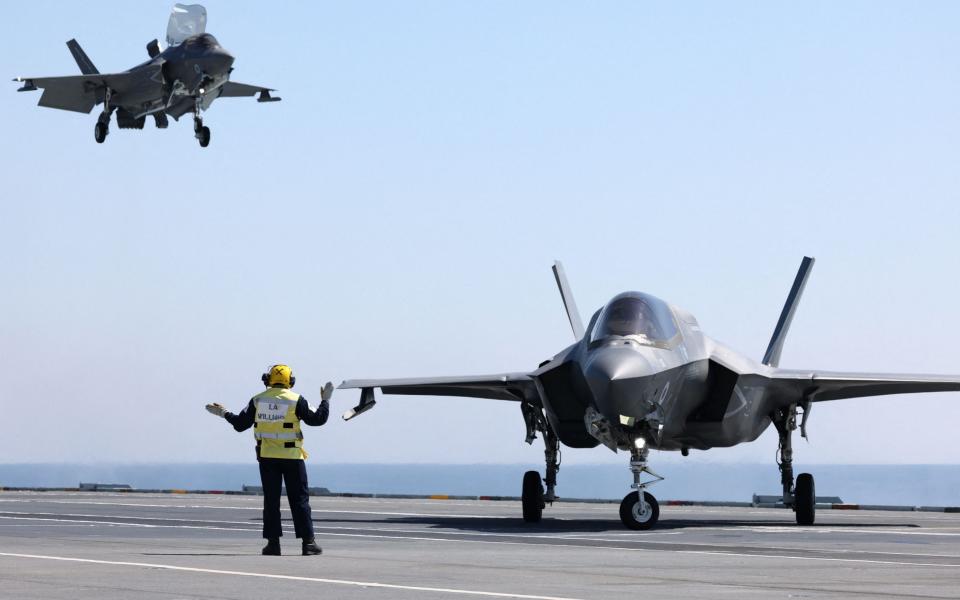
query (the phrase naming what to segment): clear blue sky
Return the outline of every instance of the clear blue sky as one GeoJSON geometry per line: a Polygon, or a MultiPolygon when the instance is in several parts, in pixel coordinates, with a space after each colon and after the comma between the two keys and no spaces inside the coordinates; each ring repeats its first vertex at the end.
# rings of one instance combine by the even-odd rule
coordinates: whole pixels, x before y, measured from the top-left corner
{"type": "MultiPolygon", "coordinates": [[[[164,130],[114,131],[102,147],[93,142],[94,117],[35,107],[39,94],[16,94],[14,82],[0,96],[5,131],[2,137],[0,348],[5,461],[243,461],[252,459],[252,435],[236,434],[201,409],[212,400],[238,410],[259,388],[259,373],[273,361],[293,364],[301,392],[315,402],[326,379],[483,373],[532,369],[572,340],[549,267],[562,258],[585,315],[625,288],[646,290],[694,312],[709,335],[759,358],[803,254],[819,259],[782,358],[788,368],[960,373],[957,312],[960,211],[960,4],[947,2],[689,3],[606,2],[407,2],[281,3],[208,1],[208,28],[236,57],[234,80],[276,87],[284,102],[262,106],[250,99],[219,100],[205,117],[214,134],[210,148],[199,149],[187,119],[164,130]]],[[[518,406],[482,400],[387,397],[367,416],[306,432],[315,459],[336,462],[541,462],[543,446],[526,447],[518,406]]],[[[0,71],[5,77],[75,74],[65,41],[75,36],[101,71],[123,70],[146,58],[145,43],[164,34],[170,2],[15,2],[6,7],[0,71]]],[[[959,462],[960,393],[865,399],[816,406],[810,425],[812,442],[798,447],[797,462],[959,462]]],[[[692,455],[688,460],[770,462],[776,441],[769,432],[756,444],[692,455]]],[[[564,453],[567,462],[627,462],[599,449],[564,453]]],[[[336,415],[354,404],[355,393],[339,391],[333,400],[336,415]]]]}

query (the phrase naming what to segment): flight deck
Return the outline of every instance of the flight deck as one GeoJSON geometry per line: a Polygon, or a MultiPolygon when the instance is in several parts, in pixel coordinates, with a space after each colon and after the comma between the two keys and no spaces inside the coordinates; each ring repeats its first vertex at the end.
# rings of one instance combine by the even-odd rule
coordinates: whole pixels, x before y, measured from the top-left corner
{"type": "Polygon", "coordinates": [[[317,539],[325,551],[321,557],[302,557],[285,507],[283,557],[260,557],[261,496],[8,491],[0,493],[0,598],[48,599],[221,598],[309,597],[390,599],[469,598],[585,599],[598,598],[960,598],[960,514],[949,513],[819,510],[815,527],[798,526],[789,510],[746,507],[663,506],[659,525],[652,531],[626,531],[609,505],[569,502],[555,503],[536,526],[521,522],[519,502],[497,501],[312,497],[317,539]]]}

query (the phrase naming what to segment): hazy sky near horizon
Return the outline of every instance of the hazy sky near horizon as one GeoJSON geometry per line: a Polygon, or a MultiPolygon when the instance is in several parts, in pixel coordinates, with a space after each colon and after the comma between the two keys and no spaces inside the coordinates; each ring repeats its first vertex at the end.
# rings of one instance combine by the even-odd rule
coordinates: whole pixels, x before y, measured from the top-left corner
{"type": "MultiPolygon", "coordinates": [[[[6,127],[2,139],[0,354],[3,462],[207,462],[252,460],[252,433],[237,434],[202,409],[213,400],[238,411],[260,389],[259,374],[272,362],[289,362],[298,376],[297,389],[315,403],[327,379],[529,371],[573,341],[549,267],[563,259],[584,318],[623,289],[645,290],[694,312],[708,335],[759,359],[803,254],[818,259],[783,354],[784,367],[886,372],[960,373],[957,312],[960,211],[960,4],[947,2],[674,3],[622,2],[209,2],[208,30],[237,57],[233,80],[276,87],[284,102],[260,106],[251,99],[218,100],[204,118],[213,131],[210,148],[199,149],[187,118],[165,130],[113,131],[103,146],[93,143],[94,116],[37,108],[38,94],[17,94],[12,82],[0,97],[6,127]]],[[[542,462],[542,445],[525,446],[519,408],[512,403],[456,398],[383,397],[375,410],[347,424],[338,417],[358,395],[337,391],[329,425],[305,432],[312,460],[336,462],[542,462]]],[[[63,42],[75,36],[102,72],[124,70],[146,58],[145,43],[164,34],[169,2],[91,2],[19,2],[6,6],[0,76],[61,76],[78,71],[63,42]]],[[[960,393],[860,399],[816,405],[810,419],[811,443],[797,442],[796,463],[959,463],[960,393]]],[[[774,483],[776,437],[770,430],[754,444],[693,454],[687,460],[769,462],[774,483]]],[[[627,457],[601,449],[564,451],[565,462],[622,462],[627,485],[627,457]]]]}

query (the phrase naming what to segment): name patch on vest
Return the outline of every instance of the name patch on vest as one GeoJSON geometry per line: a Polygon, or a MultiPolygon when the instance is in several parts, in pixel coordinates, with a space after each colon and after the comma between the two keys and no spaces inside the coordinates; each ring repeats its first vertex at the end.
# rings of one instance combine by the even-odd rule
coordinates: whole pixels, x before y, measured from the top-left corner
{"type": "Polygon", "coordinates": [[[256,421],[270,423],[284,421],[288,406],[284,403],[279,403],[262,400],[257,403],[257,408],[256,421]]]}

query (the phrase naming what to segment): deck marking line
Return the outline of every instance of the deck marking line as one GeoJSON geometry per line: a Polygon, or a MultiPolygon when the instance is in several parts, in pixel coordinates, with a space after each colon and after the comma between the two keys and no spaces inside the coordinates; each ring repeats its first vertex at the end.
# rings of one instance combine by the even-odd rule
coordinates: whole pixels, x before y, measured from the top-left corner
{"type": "MultiPolygon", "coordinates": [[[[844,562],[886,565],[957,568],[957,564],[911,562],[886,560],[807,556],[800,556],[788,554],[767,554],[721,550],[659,549],[616,546],[586,546],[566,543],[556,544],[547,544],[521,541],[462,539],[401,535],[386,535],[387,529],[381,534],[355,533],[344,533],[324,531],[325,535],[334,536],[379,539],[472,543],[515,545],[530,545],[563,548],[611,550],[620,550],[634,552],[671,552],[681,554],[687,554],[757,558],[844,562]]],[[[170,525],[157,525],[88,521],[74,521],[78,523],[96,523],[123,526],[233,531],[260,531],[260,529],[228,528],[208,526],[170,525]]],[[[74,522],[70,520],[32,517],[0,517],[9,519],[74,522]]],[[[0,553],[0,556],[28,556],[14,554],[0,553]]],[[[521,597],[513,594],[506,597],[521,597]]],[[[324,530],[324,526],[317,529],[324,530]]]]}
{"type": "Polygon", "coordinates": [[[177,571],[286,580],[311,582],[360,587],[377,588],[476,596],[506,598],[514,598],[524,600],[578,600],[573,598],[472,590],[382,583],[276,574],[187,567],[161,564],[103,560],[13,553],[0,553],[0,556],[9,557],[48,560],[94,564],[160,569],[177,571]]]}
{"type": "MultiPolygon", "coordinates": [[[[443,513],[396,512],[384,511],[369,511],[345,509],[346,510],[316,508],[312,508],[313,513],[352,514],[386,516],[427,517],[436,517],[440,518],[451,517],[469,519],[515,519],[514,515],[487,515],[443,513]]],[[[44,500],[43,503],[54,504],[100,505],[148,508],[213,509],[224,509],[262,511],[262,507],[258,506],[241,507],[237,506],[207,505],[142,504],[138,503],[94,502],[44,500]]],[[[0,499],[0,502],[36,503],[36,500],[8,500],[0,499]]],[[[289,510],[284,506],[281,510],[289,510]]]]}

